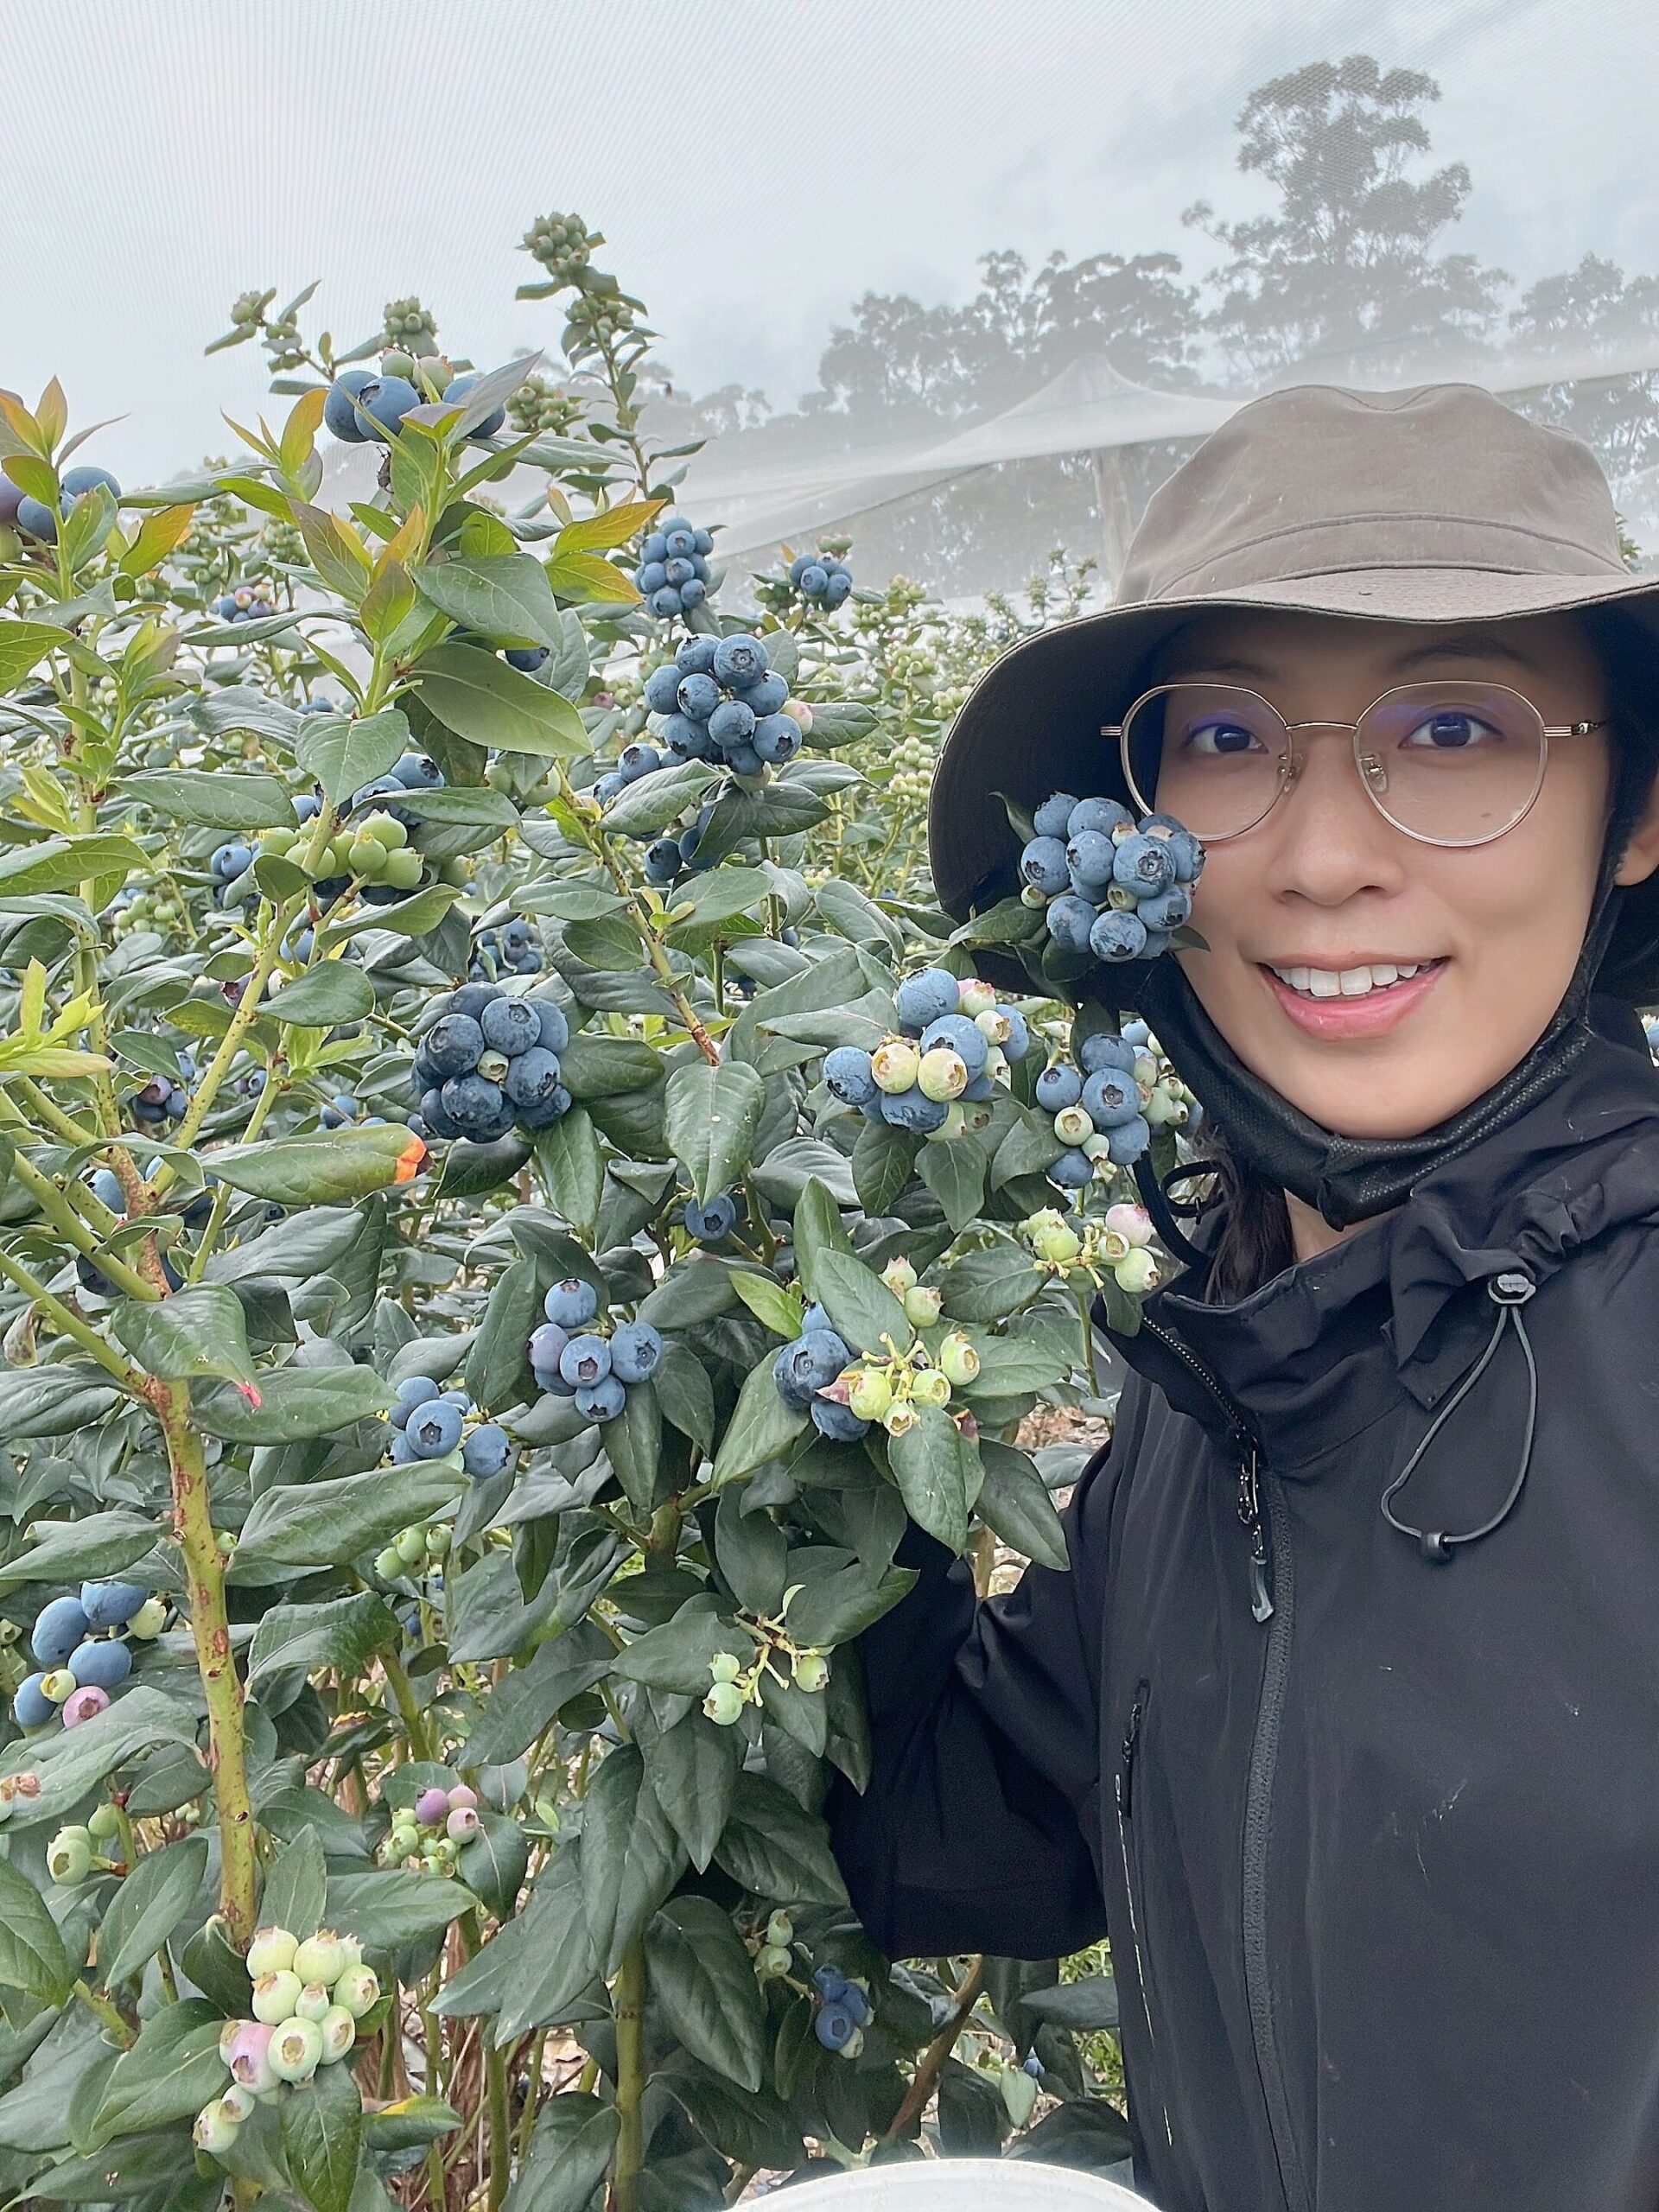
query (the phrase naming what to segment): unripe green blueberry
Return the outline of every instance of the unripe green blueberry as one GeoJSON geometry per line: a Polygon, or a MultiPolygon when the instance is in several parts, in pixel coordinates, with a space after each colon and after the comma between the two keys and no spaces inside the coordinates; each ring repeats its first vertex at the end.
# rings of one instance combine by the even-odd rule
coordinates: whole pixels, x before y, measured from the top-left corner
{"type": "Polygon", "coordinates": [[[948,1404],[950,1395],[950,1382],[946,1375],[938,1368],[927,1368],[916,1374],[910,1387],[913,1403],[925,1408],[942,1409],[948,1404]]]}
{"type": "Polygon", "coordinates": [[[290,1968],[270,1971],[254,1980],[251,2005],[255,2019],[274,2027],[291,2018],[305,1986],[301,1976],[290,1968]]]}
{"type": "Polygon", "coordinates": [[[924,1096],[937,1102],[954,1100],[959,1096],[969,1080],[966,1065],[959,1054],[950,1047],[936,1046],[921,1056],[917,1079],[924,1096]]]}
{"type": "Polygon", "coordinates": [[[149,1641],[159,1635],[165,1624],[167,1608],[165,1601],[159,1597],[152,1596],[147,1599],[127,1624],[127,1634],[130,1637],[149,1641]]]}
{"type": "Polygon", "coordinates": [[[823,1654],[815,1651],[805,1651],[794,1655],[791,1669],[793,1681],[804,1692],[810,1694],[821,1691],[828,1681],[830,1674],[829,1663],[823,1654]]]}
{"type": "Polygon", "coordinates": [[[421,880],[423,863],[421,854],[410,849],[404,849],[388,853],[382,873],[384,881],[397,890],[413,890],[421,880]]]}
{"type": "Polygon", "coordinates": [[[1161,1086],[1157,1086],[1143,1102],[1141,1111],[1149,1125],[1154,1128],[1169,1126],[1179,1126],[1186,1117],[1185,1105],[1161,1086]]]}
{"type": "Polygon", "coordinates": [[[770,1914],[766,1930],[766,1940],[768,1944],[774,1947],[787,1947],[792,1943],[794,1936],[793,1923],[791,1916],[779,1908],[770,1914]]]}
{"type": "Polygon", "coordinates": [[[901,1257],[891,1261],[882,1272],[881,1280],[888,1289],[896,1296],[901,1299],[914,1287],[918,1280],[916,1270],[909,1261],[901,1257]]]}
{"type": "Polygon", "coordinates": [[[324,1929],[300,1943],[296,1953],[293,1969],[303,1983],[315,1982],[332,1989],[348,1964],[355,1963],[351,1951],[334,1930],[324,1929]]]}
{"type": "Polygon", "coordinates": [[[389,853],[407,846],[409,833],[405,824],[389,813],[377,810],[369,814],[357,828],[357,836],[371,838],[389,853]]]}
{"type": "Polygon", "coordinates": [[[378,2001],[380,1994],[380,1986],[374,1971],[365,1964],[350,1965],[341,1974],[334,1986],[334,2001],[355,2020],[362,2018],[378,2001]]]}
{"type": "MultiPolygon", "coordinates": [[[[993,1009],[997,1003],[995,988],[978,976],[962,980],[959,993],[959,1011],[979,1023],[981,1016],[993,1009]]],[[[1001,1034],[994,1040],[1001,1042],[1008,1032],[1005,1018],[1001,1034]]]]}
{"type": "Polygon", "coordinates": [[[388,1546],[377,1554],[374,1563],[374,1571],[382,1580],[393,1580],[402,1579],[404,1572],[404,1563],[395,1546],[388,1546]]]}
{"type": "Polygon", "coordinates": [[[788,1973],[792,1964],[792,1954],[787,1948],[769,1943],[761,1947],[755,1957],[754,1968],[757,1977],[762,1980],[777,1978],[788,1973]]]}
{"type": "Polygon", "coordinates": [[[1012,1031],[1012,1026],[1006,1013],[994,1005],[975,1015],[976,1026],[985,1037],[988,1045],[1000,1047],[1006,1043],[1012,1031]]]}
{"type": "Polygon", "coordinates": [[[880,1420],[892,1402],[893,1392],[887,1374],[878,1369],[855,1369],[849,1376],[849,1402],[851,1412],[867,1421],[880,1420]]]}
{"type": "Polygon", "coordinates": [[[728,1652],[717,1651],[711,1657],[709,1663],[710,1675],[715,1683],[730,1683],[734,1681],[741,1669],[741,1662],[735,1656],[728,1652]]]}
{"type": "Polygon", "coordinates": [[[1039,1231],[1033,1240],[1037,1256],[1048,1262],[1062,1266],[1070,1265],[1082,1249],[1082,1239],[1062,1222],[1052,1227],[1046,1226],[1039,1231]]]}
{"type": "Polygon", "coordinates": [[[332,2001],[329,1991],[321,1984],[310,1983],[302,1988],[293,2009],[295,2017],[320,2023],[329,2009],[332,2001]]]}
{"type": "Polygon", "coordinates": [[[1109,1138],[1096,1132],[1084,1140],[1080,1148],[1090,1161],[1096,1163],[1103,1158],[1109,1160],[1109,1138]]]}
{"type": "Polygon", "coordinates": [[[914,1406],[907,1402],[901,1401],[892,1404],[882,1418],[882,1427],[890,1437],[900,1437],[912,1430],[918,1424],[919,1416],[914,1406]]]}
{"type": "Polygon", "coordinates": [[[227,2107],[226,2100],[219,2097],[204,2107],[198,2114],[193,2128],[193,2139],[197,2148],[213,2157],[222,2157],[234,2144],[243,2123],[238,2113],[227,2107]]]}
{"type": "Polygon", "coordinates": [[[501,1083],[509,1071],[512,1064],[508,1056],[494,1050],[486,1050],[480,1056],[477,1065],[477,1073],[490,1082],[501,1083]]]}
{"type": "Polygon", "coordinates": [[[258,2101],[252,2092],[240,2084],[233,2082],[224,2093],[220,2101],[227,2113],[244,2121],[251,2116],[258,2101]]]}
{"type": "Polygon", "coordinates": [[[872,1074],[879,1090],[894,1096],[908,1090],[916,1084],[922,1058],[915,1044],[907,1039],[892,1039],[880,1045],[872,1057],[872,1074]]]}
{"type": "Polygon", "coordinates": [[[405,1529],[395,1539],[393,1547],[400,1561],[410,1566],[420,1565],[426,1557],[426,1548],[423,1530],[418,1528],[405,1529]]]}
{"type": "Polygon", "coordinates": [[[272,2037],[270,2055],[272,2069],[279,2080],[295,2084],[310,2079],[321,2062],[321,2036],[318,2023],[292,2016],[279,2025],[272,2037]]]}
{"type": "Polygon", "coordinates": [[[938,1356],[940,1368],[951,1385],[962,1387],[971,1383],[980,1373],[982,1363],[978,1352],[967,1337],[958,1332],[952,1332],[944,1338],[940,1347],[938,1356]]]}
{"type": "Polygon", "coordinates": [[[440,1560],[447,1556],[451,1548],[453,1531],[448,1525],[439,1524],[428,1529],[426,1532],[426,1549],[430,1557],[440,1560]]]}
{"type": "Polygon", "coordinates": [[[721,1726],[733,1725],[740,1717],[745,1702],[742,1694],[734,1682],[716,1681],[702,1700],[702,1712],[710,1720],[721,1726]]]}
{"type": "Polygon", "coordinates": [[[54,1882],[64,1886],[75,1886],[86,1879],[91,1872],[93,1857],[92,1839],[85,1826],[67,1826],[58,1832],[48,1848],[47,1858],[48,1870],[54,1882]]]}
{"type": "Polygon", "coordinates": [[[1019,895],[1020,903],[1028,908],[1035,909],[1046,906],[1048,902],[1047,896],[1037,885],[1027,883],[1022,886],[1019,895]]]}
{"type": "Polygon", "coordinates": [[[120,1831],[119,1815],[114,1805],[106,1802],[97,1806],[89,1816],[86,1825],[90,1835],[96,1840],[104,1841],[118,1837],[120,1831]]]}
{"type": "Polygon", "coordinates": [[[330,2005],[318,2023],[321,2039],[321,2063],[326,2065],[340,2062],[352,2050],[356,2038],[356,2020],[351,2010],[336,2002],[330,2005]]]}
{"type": "Polygon", "coordinates": [[[982,1108],[974,1108],[972,1120],[960,1101],[954,1101],[949,1106],[945,1119],[938,1128],[926,1134],[925,1141],[938,1143],[948,1142],[982,1124],[989,1109],[982,1108]]]}
{"type": "Polygon", "coordinates": [[[1053,1117],[1054,1134],[1067,1146],[1081,1147],[1095,1132],[1093,1122],[1085,1109],[1079,1104],[1061,1109],[1053,1117]]]}
{"type": "Polygon", "coordinates": [[[903,1302],[906,1317],[913,1328],[931,1326],[939,1318],[943,1306],[943,1294],[937,1287],[918,1284],[906,1293],[903,1302]]]}
{"type": "Polygon", "coordinates": [[[1155,1287],[1160,1277],[1154,1254],[1143,1248],[1131,1249],[1115,1268],[1114,1273],[1118,1286],[1132,1295],[1143,1295],[1155,1287]]]}

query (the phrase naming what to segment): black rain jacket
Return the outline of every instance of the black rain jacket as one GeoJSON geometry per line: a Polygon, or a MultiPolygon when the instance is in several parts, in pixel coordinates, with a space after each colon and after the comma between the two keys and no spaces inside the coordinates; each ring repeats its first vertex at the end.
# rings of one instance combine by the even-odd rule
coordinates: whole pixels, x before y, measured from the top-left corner
{"type": "Polygon", "coordinates": [[[1602,1035],[1516,1122],[1421,1180],[1407,1204],[1230,1307],[1201,1305],[1174,1284],[1147,1300],[1110,1446],[1088,1465],[1065,1513],[1071,1571],[1029,1567],[1014,1592],[976,1605],[969,1567],[913,1527],[898,1555],[921,1580],[860,1642],[872,1716],[874,1773],[862,1797],[837,1776],[825,1808],[849,1890],[873,1938],[894,1957],[974,1951],[1039,1959],[1111,1936],[1135,2139],[1135,2183],[1166,2212],[1656,2212],[1659,2168],[1659,1079],[1631,1022],[1629,1044],[1602,1035]],[[1380,1501],[1441,1420],[1389,1510],[1427,1545],[1391,1527],[1380,1501]],[[1495,1527],[1436,1560],[1433,1539],[1495,1527]]]}

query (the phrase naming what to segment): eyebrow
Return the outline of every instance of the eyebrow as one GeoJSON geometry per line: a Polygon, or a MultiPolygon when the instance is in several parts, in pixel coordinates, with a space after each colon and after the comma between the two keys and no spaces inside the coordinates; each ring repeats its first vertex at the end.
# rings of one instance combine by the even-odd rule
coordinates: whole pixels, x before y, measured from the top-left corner
{"type": "MultiPolygon", "coordinates": [[[[1466,635],[1433,640],[1402,655],[1395,664],[1396,671],[1415,667],[1427,661],[1455,658],[1476,659],[1499,658],[1540,673],[1542,664],[1520,648],[1500,639],[1466,635]]],[[[1184,654],[1178,648],[1173,652],[1165,681],[1172,672],[1247,676],[1270,681],[1281,671],[1236,657],[1184,654]]]]}

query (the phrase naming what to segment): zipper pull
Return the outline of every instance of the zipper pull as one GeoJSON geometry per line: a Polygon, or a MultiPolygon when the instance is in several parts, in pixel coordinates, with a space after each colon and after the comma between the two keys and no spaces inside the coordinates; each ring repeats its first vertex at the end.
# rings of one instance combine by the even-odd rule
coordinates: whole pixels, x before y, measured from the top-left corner
{"type": "Polygon", "coordinates": [[[1137,1690],[1126,1726],[1116,1783],[1116,1798],[1119,1812],[1127,1821],[1132,1806],[1133,1770],[1136,1745],[1146,1703],[1145,1693],[1137,1690]]]}
{"type": "Polygon", "coordinates": [[[1246,1446],[1239,1473],[1238,1515],[1250,1536],[1249,1580],[1253,1617],[1258,1623],[1266,1621],[1274,1611],[1274,1603],[1268,1586],[1265,1535],[1261,1516],[1256,1448],[1252,1445],[1246,1446]]]}

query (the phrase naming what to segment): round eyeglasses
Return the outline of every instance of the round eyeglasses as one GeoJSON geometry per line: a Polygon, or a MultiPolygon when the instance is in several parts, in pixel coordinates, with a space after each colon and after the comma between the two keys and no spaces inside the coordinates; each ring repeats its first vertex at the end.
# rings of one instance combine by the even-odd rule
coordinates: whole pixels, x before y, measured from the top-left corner
{"type": "Polygon", "coordinates": [[[1543,785],[1549,738],[1584,735],[1607,725],[1602,720],[1549,726],[1525,696],[1497,683],[1437,682],[1396,686],[1370,703],[1355,723],[1324,720],[1288,724],[1269,701],[1249,689],[1224,683],[1184,682],[1157,686],[1135,699],[1119,724],[1101,725],[1103,735],[1117,737],[1128,788],[1142,811],[1166,811],[1208,845],[1240,836],[1260,823],[1295,781],[1301,767],[1294,734],[1317,728],[1348,729],[1361,785],[1382,817],[1406,835],[1431,845],[1459,848],[1483,845],[1514,828],[1529,810],[1543,785]]]}

